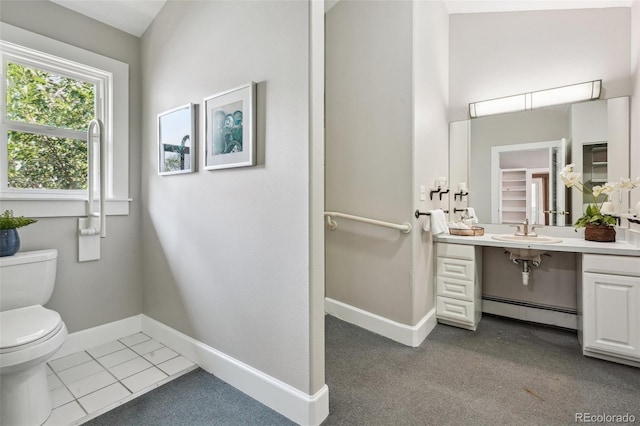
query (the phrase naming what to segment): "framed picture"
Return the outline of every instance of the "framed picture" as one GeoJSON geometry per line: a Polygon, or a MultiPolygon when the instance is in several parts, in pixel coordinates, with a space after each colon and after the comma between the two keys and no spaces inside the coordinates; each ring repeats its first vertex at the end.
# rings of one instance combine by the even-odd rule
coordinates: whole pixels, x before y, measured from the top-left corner
{"type": "Polygon", "coordinates": [[[192,103],[158,114],[158,173],[161,175],[168,175],[194,172],[196,165],[196,149],[197,145],[195,140],[196,134],[196,105],[192,103]]]}
{"type": "Polygon", "coordinates": [[[209,170],[238,167],[252,166],[256,165],[255,142],[255,83],[251,82],[240,87],[208,97],[203,100],[205,119],[204,142],[204,169],[209,170]]]}

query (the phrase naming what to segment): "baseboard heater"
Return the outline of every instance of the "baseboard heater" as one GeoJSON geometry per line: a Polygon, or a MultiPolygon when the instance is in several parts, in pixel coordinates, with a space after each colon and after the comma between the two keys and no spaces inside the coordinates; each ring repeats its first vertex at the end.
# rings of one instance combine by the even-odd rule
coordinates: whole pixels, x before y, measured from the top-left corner
{"type": "Polygon", "coordinates": [[[516,319],[524,321],[556,326],[573,330],[577,329],[578,321],[577,310],[569,308],[547,305],[483,295],[482,300],[482,312],[484,313],[516,319]]]}
{"type": "Polygon", "coordinates": [[[529,302],[507,299],[491,296],[482,295],[482,300],[486,300],[514,305],[523,306],[533,308],[565,313],[570,314],[577,314],[577,310],[573,309],[555,306],[551,305],[537,304],[529,302]]]}

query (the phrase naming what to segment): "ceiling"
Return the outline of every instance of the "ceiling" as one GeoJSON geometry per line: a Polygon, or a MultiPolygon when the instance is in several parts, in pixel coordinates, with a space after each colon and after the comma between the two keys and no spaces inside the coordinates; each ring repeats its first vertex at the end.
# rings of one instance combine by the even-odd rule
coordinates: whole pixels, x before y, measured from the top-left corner
{"type": "MultiPolygon", "coordinates": [[[[55,3],[136,36],[140,38],[168,0],[49,0],[55,3]]],[[[443,0],[449,14],[519,11],[563,9],[574,9],[612,7],[630,7],[634,0],[443,0]]],[[[327,11],[340,0],[325,0],[325,10],[327,11]]]]}
{"type": "Polygon", "coordinates": [[[55,3],[106,24],[119,29],[140,38],[165,4],[167,0],[49,0],[55,3]]]}
{"type": "Polygon", "coordinates": [[[577,9],[615,7],[630,7],[634,0],[498,0],[494,1],[486,0],[443,0],[449,14],[468,13],[503,12],[520,11],[545,10],[577,9]]]}

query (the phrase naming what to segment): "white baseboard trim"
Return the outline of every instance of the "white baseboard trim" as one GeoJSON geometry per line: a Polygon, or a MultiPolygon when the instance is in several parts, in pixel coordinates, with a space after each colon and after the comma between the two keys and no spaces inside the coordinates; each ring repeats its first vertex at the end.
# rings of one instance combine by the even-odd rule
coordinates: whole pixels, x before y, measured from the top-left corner
{"type": "Polygon", "coordinates": [[[576,330],[578,325],[577,315],[575,314],[560,312],[532,307],[518,305],[496,301],[482,299],[482,312],[520,320],[556,326],[576,330]]]}
{"type": "Polygon", "coordinates": [[[192,361],[196,362],[200,367],[295,422],[302,425],[319,425],[329,414],[328,386],[324,385],[316,394],[310,395],[303,392],[215,349],[151,318],[143,315],[142,322],[142,331],[156,340],[170,347],[174,350],[192,361]]]}
{"type": "Polygon", "coordinates": [[[608,353],[596,350],[583,349],[583,355],[591,357],[605,360],[617,363],[631,366],[640,368],[640,361],[637,360],[637,358],[629,358],[625,355],[615,354],[609,355],[608,353]]]}
{"type": "Polygon", "coordinates": [[[329,415],[329,405],[328,388],[325,384],[314,396],[307,394],[291,386],[202,343],[143,314],[69,334],[62,348],[54,357],[59,358],[76,352],[86,350],[139,332],[143,332],[163,344],[169,347],[197,364],[205,370],[295,422],[302,425],[319,425],[329,415]]]}
{"type": "Polygon", "coordinates": [[[418,347],[435,327],[437,323],[435,312],[435,308],[429,311],[415,326],[411,326],[396,322],[383,317],[333,299],[325,297],[325,312],[337,318],[393,340],[408,346],[414,347],[418,347]]]}
{"type": "Polygon", "coordinates": [[[140,332],[142,329],[142,314],[127,318],[69,334],[62,347],[54,356],[54,358],[59,358],[103,344],[140,332]]]}

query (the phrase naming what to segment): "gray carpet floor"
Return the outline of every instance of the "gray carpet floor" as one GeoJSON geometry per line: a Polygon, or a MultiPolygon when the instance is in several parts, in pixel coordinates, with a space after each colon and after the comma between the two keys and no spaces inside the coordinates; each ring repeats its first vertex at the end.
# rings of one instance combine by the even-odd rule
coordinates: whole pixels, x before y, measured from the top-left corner
{"type": "MultiPolygon", "coordinates": [[[[439,324],[420,348],[410,348],[331,317],[326,316],[326,381],[329,387],[330,415],[322,425],[567,425],[576,423],[576,413],[616,415],[631,414],[640,424],[640,369],[585,357],[581,353],[575,332],[528,324],[484,315],[476,333],[439,324]]],[[[93,425],[288,425],[290,421],[202,370],[196,370],[87,423],[93,425]]]]}

